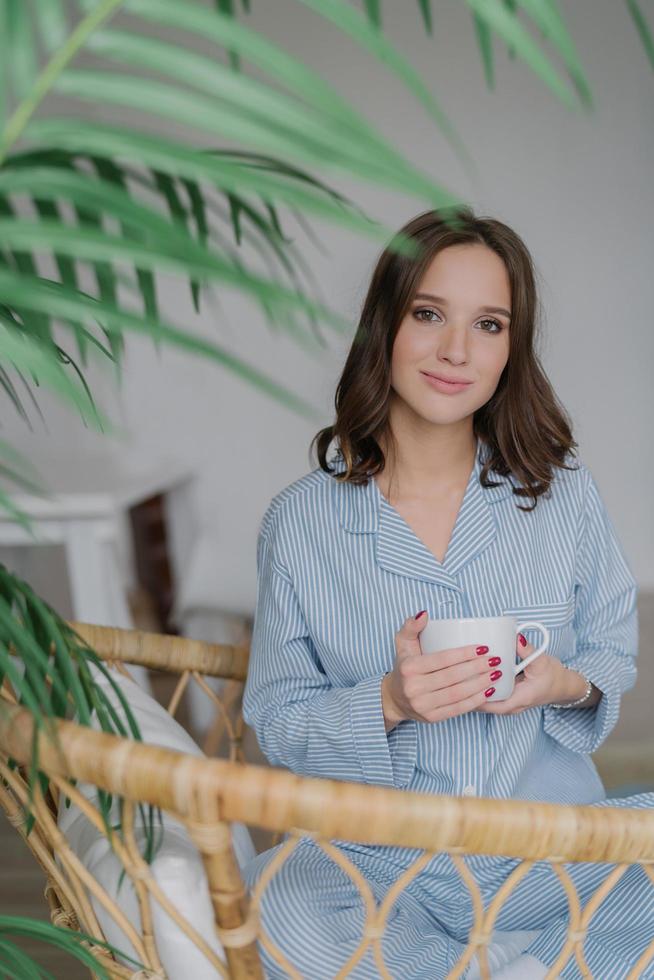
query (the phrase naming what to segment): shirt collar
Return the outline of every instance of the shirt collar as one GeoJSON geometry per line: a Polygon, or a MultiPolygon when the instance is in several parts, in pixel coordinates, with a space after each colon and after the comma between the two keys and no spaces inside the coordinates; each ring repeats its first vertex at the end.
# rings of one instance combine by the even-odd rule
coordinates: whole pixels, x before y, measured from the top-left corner
{"type": "MultiPolygon", "coordinates": [[[[336,484],[338,489],[338,500],[339,520],[344,529],[357,533],[371,533],[377,531],[379,507],[382,495],[373,477],[369,477],[367,485],[356,485],[349,482],[336,484]]],[[[485,457],[486,445],[481,438],[478,438],[474,465],[466,492],[473,486],[475,496],[483,495],[483,499],[489,504],[494,504],[511,495],[515,484],[509,477],[499,475],[490,470],[488,476],[499,486],[486,488],[481,485],[479,478],[485,457]]],[[[346,464],[339,449],[336,454],[329,462],[332,469],[338,473],[346,471],[346,464]]]]}
{"type": "MultiPolygon", "coordinates": [[[[480,484],[479,477],[485,456],[485,445],[479,437],[474,463],[443,564],[439,562],[382,494],[374,479],[369,477],[367,485],[334,482],[340,523],[345,530],[358,534],[377,533],[375,552],[377,563],[392,573],[437,583],[459,591],[455,576],[465,564],[487,547],[495,539],[497,532],[495,520],[492,515],[492,506],[512,494],[513,484],[510,478],[499,476],[489,470],[492,481],[500,483],[497,487],[485,488],[480,484]]],[[[330,462],[335,472],[342,472],[347,468],[340,452],[330,462]]]]}

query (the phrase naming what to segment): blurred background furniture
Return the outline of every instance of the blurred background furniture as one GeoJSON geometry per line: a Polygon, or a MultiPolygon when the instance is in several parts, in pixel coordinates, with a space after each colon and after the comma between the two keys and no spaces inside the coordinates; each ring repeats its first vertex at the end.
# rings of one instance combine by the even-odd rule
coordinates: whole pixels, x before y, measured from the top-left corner
{"type": "MultiPolygon", "coordinates": [[[[162,632],[168,628],[167,618],[172,604],[172,583],[167,551],[164,509],[166,496],[184,493],[190,478],[188,472],[168,467],[126,476],[108,455],[78,467],[62,466],[53,469],[48,497],[18,492],[13,495],[14,504],[30,519],[33,534],[17,523],[8,510],[0,509],[0,561],[23,578],[62,615],[76,620],[128,629],[141,624],[162,632]]],[[[147,670],[135,665],[134,676],[144,687],[148,685],[147,670]]]]}
{"type": "MultiPolygon", "coordinates": [[[[256,600],[256,589],[253,585],[252,576],[253,559],[249,568],[224,551],[211,528],[205,528],[196,532],[194,539],[189,548],[184,574],[180,575],[173,606],[172,617],[181,635],[205,642],[249,647],[252,633],[252,616],[256,600]]],[[[210,704],[195,685],[188,690],[190,716],[193,720],[194,731],[202,738],[207,737],[211,724],[210,704]]],[[[221,691],[222,683],[213,677],[207,681],[215,691],[221,691]]]]}

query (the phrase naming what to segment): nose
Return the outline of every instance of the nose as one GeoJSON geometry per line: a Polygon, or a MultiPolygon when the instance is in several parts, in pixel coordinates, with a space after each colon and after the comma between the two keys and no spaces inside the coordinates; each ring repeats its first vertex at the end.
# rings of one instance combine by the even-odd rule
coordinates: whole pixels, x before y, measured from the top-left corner
{"type": "Polygon", "coordinates": [[[439,335],[439,341],[438,354],[439,358],[446,360],[454,364],[459,364],[467,362],[469,355],[468,345],[469,339],[467,331],[464,325],[458,327],[452,323],[443,328],[439,335]]]}

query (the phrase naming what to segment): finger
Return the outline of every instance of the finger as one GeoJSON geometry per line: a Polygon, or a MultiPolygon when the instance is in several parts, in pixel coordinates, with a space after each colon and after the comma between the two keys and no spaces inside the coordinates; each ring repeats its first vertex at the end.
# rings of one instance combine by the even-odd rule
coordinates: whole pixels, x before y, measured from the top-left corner
{"type": "Polygon", "coordinates": [[[454,685],[431,692],[422,692],[412,699],[412,705],[417,712],[428,718],[435,712],[445,709],[456,709],[458,714],[463,710],[463,706],[472,698],[477,703],[484,698],[484,692],[490,686],[487,678],[478,676],[463,681],[454,685]]]}
{"type": "Polygon", "coordinates": [[[527,657],[535,650],[535,646],[527,641],[522,633],[518,633],[516,637],[516,651],[521,659],[525,659],[527,657]]]}
{"type": "Polygon", "coordinates": [[[449,719],[478,709],[486,699],[483,691],[466,697],[462,700],[444,707],[434,709],[425,716],[426,720],[435,722],[449,719]]]}
{"type": "Polygon", "coordinates": [[[514,713],[518,710],[524,710],[524,708],[531,706],[525,699],[525,694],[519,690],[517,684],[513,692],[508,699],[496,702],[488,701],[483,707],[488,713],[499,714],[509,714],[514,713]]]}
{"type": "Polygon", "coordinates": [[[427,673],[421,672],[420,658],[413,658],[404,659],[398,668],[404,680],[406,696],[421,695],[430,695],[442,690],[448,690],[452,693],[450,689],[465,682],[473,680],[487,688],[498,680],[501,675],[496,664],[489,664],[489,657],[478,657],[427,673]]]}
{"type": "Polygon", "coordinates": [[[472,654],[465,661],[458,660],[449,667],[442,665],[452,659],[452,654],[442,659],[439,667],[426,671],[423,661],[428,657],[411,657],[401,661],[400,670],[404,680],[406,695],[431,694],[444,689],[449,689],[465,681],[477,679],[485,689],[495,683],[501,675],[497,658],[472,654]]]}
{"type": "Polygon", "coordinates": [[[468,662],[475,662],[484,657],[490,656],[488,648],[483,649],[484,645],[471,644],[422,655],[420,662],[416,666],[416,672],[425,674],[440,670],[455,665],[468,662]],[[477,650],[482,650],[482,653],[477,653],[477,650]]]}
{"type": "Polygon", "coordinates": [[[421,632],[429,620],[428,613],[424,609],[417,617],[413,616],[406,619],[395,636],[395,645],[398,658],[413,656],[421,657],[421,650],[418,637],[421,632]]]}

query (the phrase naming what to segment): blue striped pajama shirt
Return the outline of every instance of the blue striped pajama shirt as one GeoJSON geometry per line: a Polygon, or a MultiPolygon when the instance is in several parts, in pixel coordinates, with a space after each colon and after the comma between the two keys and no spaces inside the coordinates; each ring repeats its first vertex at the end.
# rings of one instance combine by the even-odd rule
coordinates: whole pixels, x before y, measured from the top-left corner
{"type": "MultiPolygon", "coordinates": [[[[636,584],[589,468],[569,455],[575,471],[556,469],[551,489],[530,513],[517,508],[529,500],[512,495],[513,478],[489,474],[500,486],[484,489],[479,480],[486,446],[479,438],[475,460],[443,563],[439,563],[370,478],[366,486],[339,484],[319,467],[276,494],[263,518],[257,544],[258,590],[243,712],[270,763],[306,775],[361,782],[428,793],[606,805],[653,806],[650,794],[609,802],[591,757],[617,723],[621,694],[635,684],[637,643],[636,584]],[[507,716],[474,712],[433,724],[406,720],[386,734],[381,703],[380,681],[395,659],[394,637],[406,618],[425,608],[430,618],[506,615],[545,623],[550,632],[549,653],[589,677],[604,694],[596,707],[563,710],[545,705],[507,716]]],[[[333,977],[358,943],[360,931],[352,882],[307,839],[271,882],[263,908],[265,928],[309,980],[333,977]]],[[[384,947],[391,972],[413,979],[445,977],[461,952],[473,920],[470,899],[447,855],[436,855],[397,903],[384,947]]],[[[507,932],[526,930],[527,950],[545,964],[555,959],[566,927],[566,900],[549,866],[537,864],[505,905],[496,926],[507,932]]],[[[640,926],[604,940],[602,929],[617,918],[609,897],[595,916],[585,949],[593,975],[601,980],[621,979],[653,933],[654,907],[643,873],[634,867],[615,891],[634,896],[642,911],[640,926]]],[[[358,867],[379,898],[418,853],[412,849],[336,842],[358,867]]],[[[517,861],[489,856],[466,857],[487,904],[517,861]]],[[[583,898],[612,868],[607,864],[568,865],[583,898]]],[[[258,857],[246,873],[251,885],[271,858],[274,849],[258,857]]],[[[351,975],[363,978],[378,976],[369,953],[351,975]]],[[[272,961],[266,961],[267,976],[284,976],[272,961]]],[[[573,964],[560,974],[566,980],[581,975],[573,964]]],[[[339,454],[331,463],[341,472],[346,466],[339,454]]],[[[530,642],[538,642],[538,631],[524,630],[530,642]]]]}

